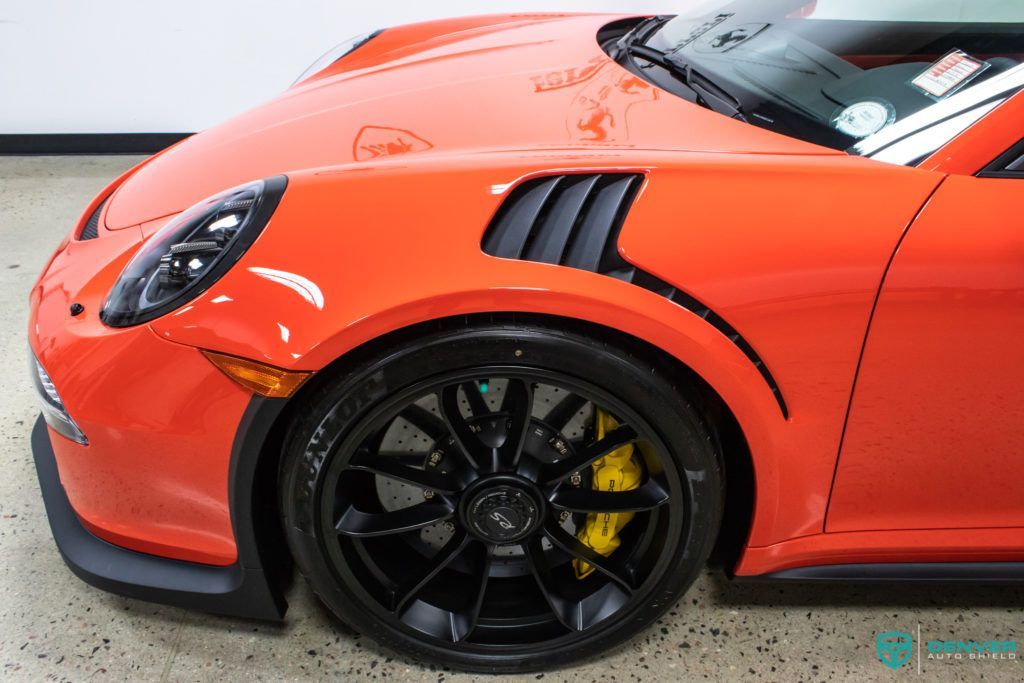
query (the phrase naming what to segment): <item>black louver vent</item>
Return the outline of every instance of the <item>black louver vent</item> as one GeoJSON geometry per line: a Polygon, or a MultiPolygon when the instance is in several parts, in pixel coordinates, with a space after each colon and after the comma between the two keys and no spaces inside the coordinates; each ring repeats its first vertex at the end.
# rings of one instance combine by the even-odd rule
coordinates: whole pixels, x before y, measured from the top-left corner
{"type": "Polygon", "coordinates": [[[568,266],[594,272],[606,272],[626,265],[618,256],[616,244],[619,229],[642,181],[642,175],[572,175],[548,177],[526,182],[513,191],[485,235],[483,246],[485,252],[494,256],[568,266]]]}
{"type": "Polygon", "coordinates": [[[103,200],[97,207],[90,216],[82,230],[78,239],[82,241],[94,239],[98,238],[99,222],[100,216],[107,200],[103,200]]]}
{"type": "Polygon", "coordinates": [[[615,278],[651,291],[670,300],[704,319],[732,341],[753,363],[775,395],[784,416],[788,418],[788,409],[777,383],[752,346],[722,317],[690,295],[626,262],[618,252],[618,235],[643,180],[643,176],[635,174],[553,175],[528,181],[513,189],[485,233],[482,248],[490,256],[560,265],[580,269],[615,278]]]}

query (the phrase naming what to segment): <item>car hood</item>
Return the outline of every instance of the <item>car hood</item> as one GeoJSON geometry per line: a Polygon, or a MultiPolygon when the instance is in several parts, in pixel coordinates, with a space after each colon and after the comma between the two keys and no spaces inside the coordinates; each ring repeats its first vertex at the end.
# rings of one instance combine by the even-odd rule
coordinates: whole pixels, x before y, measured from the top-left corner
{"type": "Polygon", "coordinates": [[[302,169],[356,164],[368,166],[412,155],[445,155],[508,151],[630,149],[771,154],[829,154],[834,152],[718,115],[650,85],[613,62],[597,43],[598,30],[619,18],[605,15],[515,15],[434,22],[389,29],[356,52],[262,106],[181,142],[143,166],[115,192],[104,218],[108,229],[125,228],[180,211],[205,197],[249,180],[302,169]]]}

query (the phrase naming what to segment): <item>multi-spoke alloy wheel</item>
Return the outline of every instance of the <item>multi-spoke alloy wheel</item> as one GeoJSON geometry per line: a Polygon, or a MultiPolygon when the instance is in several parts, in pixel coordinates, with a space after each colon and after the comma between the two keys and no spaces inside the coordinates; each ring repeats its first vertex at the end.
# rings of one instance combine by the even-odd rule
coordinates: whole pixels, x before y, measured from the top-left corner
{"type": "Polygon", "coordinates": [[[308,415],[294,428],[283,467],[282,507],[293,554],[316,591],[335,612],[363,631],[402,651],[464,668],[503,671],[532,669],[597,652],[622,640],[657,617],[687,587],[706,558],[718,527],[722,495],[719,461],[696,414],[658,371],[625,349],[535,326],[493,326],[443,331],[366,362],[359,372],[319,388],[308,415]]]}

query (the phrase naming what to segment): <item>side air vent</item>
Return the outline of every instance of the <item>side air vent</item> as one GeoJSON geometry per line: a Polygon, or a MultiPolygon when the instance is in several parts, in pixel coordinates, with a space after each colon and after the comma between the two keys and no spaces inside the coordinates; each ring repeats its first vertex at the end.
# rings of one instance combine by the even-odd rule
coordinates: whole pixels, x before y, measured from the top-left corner
{"type": "Polygon", "coordinates": [[[100,216],[107,201],[103,200],[97,207],[90,216],[78,237],[79,241],[95,239],[98,237],[99,223],[100,216]]]}
{"type": "Polygon", "coordinates": [[[774,394],[784,416],[788,418],[788,409],[778,385],[764,363],[750,344],[722,317],[690,295],[626,262],[618,252],[618,235],[643,181],[643,176],[635,174],[553,175],[528,181],[513,189],[485,233],[482,246],[485,253],[497,257],[567,266],[615,278],[651,291],[668,299],[699,316],[717,329],[742,351],[758,370],[774,394]]]}
{"type": "Polygon", "coordinates": [[[568,266],[594,272],[603,272],[624,265],[618,257],[616,240],[619,229],[642,181],[642,175],[574,175],[547,177],[527,182],[515,189],[505,203],[485,236],[483,246],[485,252],[494,256],[568,266]]]}

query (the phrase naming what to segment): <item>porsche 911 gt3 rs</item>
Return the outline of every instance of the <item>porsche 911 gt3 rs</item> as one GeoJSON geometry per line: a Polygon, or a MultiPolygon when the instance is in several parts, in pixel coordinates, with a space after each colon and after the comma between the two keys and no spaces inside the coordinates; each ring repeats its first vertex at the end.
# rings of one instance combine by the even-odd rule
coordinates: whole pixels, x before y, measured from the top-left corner
{"type": "Polygon", "coordinates": [[[331,610],[354,627],[405,654],[477,671],[527,671],[599,654],[644,629],[678,600],[714,553],[733,577],[784,580],[1017,580],[1024,577],[1024,483],[1011,473],[1024,448],[1024,361],[1018,340],[1024,330],[1024,129],[1024,13],[1010,2],[895,1],[883,7],[828,1],[740,0],[696,16],[514,15],[448,20],[376,31],[333,49],[279,98],[145,160],[101,191],[52,258],[31,293],[31,371],[43,405],[32,445],[53,534],[68,565],[86,581],[128,596],[256,619],[284,617],[283,582],[294,563],[331,610]]]}

